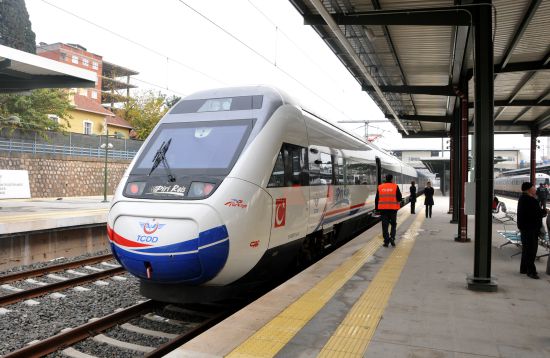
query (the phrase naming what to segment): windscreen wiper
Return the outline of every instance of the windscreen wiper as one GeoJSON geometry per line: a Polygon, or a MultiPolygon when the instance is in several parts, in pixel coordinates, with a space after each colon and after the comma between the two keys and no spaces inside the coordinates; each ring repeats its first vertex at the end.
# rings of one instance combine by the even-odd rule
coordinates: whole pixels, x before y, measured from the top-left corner
{"type": "Polygon", "coordinates": [[[162,162],[167,170],[169,179],[172,183],[173,182],[177,179],[172,175],[171,169],[169,166],[165,155],[171,143],[172,138],[170,138],[167,142],[163,142],[160,147],[157,151],[153,159],[153,164],[149,173],[148,176],[150,176],[152,172],[156,169],[161,162],[162,162]]]}

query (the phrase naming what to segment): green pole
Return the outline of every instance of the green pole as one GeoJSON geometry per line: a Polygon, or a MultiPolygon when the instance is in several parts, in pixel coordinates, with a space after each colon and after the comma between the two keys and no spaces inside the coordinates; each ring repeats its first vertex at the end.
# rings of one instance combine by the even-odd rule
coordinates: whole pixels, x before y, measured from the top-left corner
{"type": "Polygon", "coordinates": [[[105,153],[104,173],[104,197],[103,202],[108,202],[107,197],[107,176],[108,168],[107,170],[108,158],[109,141],[108,139],[109,137],[108,130],[106,130],[105,153]]]}

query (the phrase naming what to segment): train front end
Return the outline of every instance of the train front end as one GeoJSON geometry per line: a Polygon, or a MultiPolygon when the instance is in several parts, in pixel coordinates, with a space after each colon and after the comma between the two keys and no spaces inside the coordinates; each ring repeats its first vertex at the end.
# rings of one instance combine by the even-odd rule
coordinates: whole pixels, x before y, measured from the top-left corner
{"type": "Polygon", "coordinates": [[[254,148],[249,148],[263,119],[261,96],[222,96],[216,98],[187,99],[180,102],[162,119],[143,146],[117,188],[108,217],[108,234],[114,256],[129,272],[140,279],[142,294],[153,299],[170,302],[188,302],[216,298],[216,291],[209,297],[202,289],[226,286],[242,277],[259,261],[269,244],[272,200],[268,193],[248,177],[244,179],[239,175],[238,162],[254,148]]]}

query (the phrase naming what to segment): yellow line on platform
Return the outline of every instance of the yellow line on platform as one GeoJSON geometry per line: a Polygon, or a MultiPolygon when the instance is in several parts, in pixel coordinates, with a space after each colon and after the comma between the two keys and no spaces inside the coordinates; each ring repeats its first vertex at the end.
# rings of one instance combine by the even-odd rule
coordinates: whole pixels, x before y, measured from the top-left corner
{"type": "MultiPolygon", "coordinates": [[[[379,234],[327,276],[278,315],[231,352],[227,357],[273,357],[317,314],[336,293],[366,262],[381,246],[383,242],[382,234],[379,234]]],[[[406,212],[400,216],[398,224],[402,224],[410,215],[410,212],[406,212]]]]}
{"type": "Polygon", "coordinates": [[[424,217],[419,215],[400,241],[396,248],[391,254],[361,297],[357,301],[321,351],[318,357],[363,357],[372,338],[377,328],[392,292],[413,247],[424,217]]]}
{"type": "Polygon", "coordinates": [[[7,222],[33,220],[47,219],[63,217],[71,218],[72,217],[78,217],[88,215],[95,215],[105,213],[107,213],[108,207],[103,209],[76,210],[64,211],[51,211],[40,213],[32,213],[16,215],[10,215],[2,216],[0,223],[5,223],[7,222]]]}

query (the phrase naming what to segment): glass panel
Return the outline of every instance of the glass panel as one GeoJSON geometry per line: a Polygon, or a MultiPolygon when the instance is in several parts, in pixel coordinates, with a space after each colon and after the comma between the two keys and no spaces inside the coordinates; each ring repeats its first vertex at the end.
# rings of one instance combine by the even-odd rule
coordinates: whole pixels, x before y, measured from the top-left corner
{"type": "Polygon", "coordinates": [[[228,169],[234,159],[238,155],[244,141],[246,132],[251,126],[251,121],[239,121],[233,123],[229,122],[216,122],[184,123],[175,125],[171,124],[164,125],[159,128],[138,161],[136,168],[141,169],[150,169],[157,150],[162,146],[162,143],[172,139],[170,146],[166,152],[166,159],[170,168],[174,170],[183,169],[228,169]]]}
{"type": "Polygon", "coordinates": [[[281,150],[278,154],[276,162],[268,184],[268,187],[280,187],[284,186],[284,167],[283,154],[281,150]]]}
{"type": "Polygon", "coordinates": [[[332,159],[330,155],[325,153],[320,153],[321,160],[320,169],[320,182],[325,185],[332,184],[332,159]]]}

